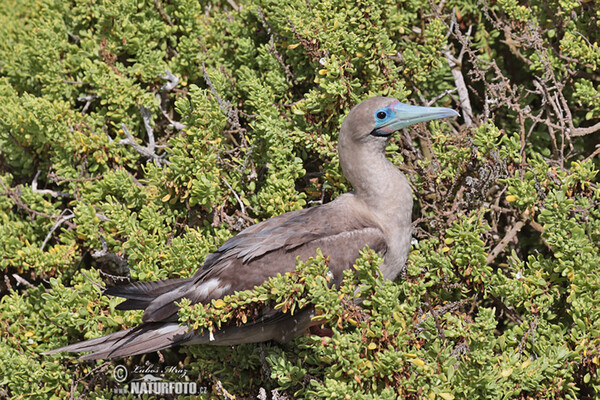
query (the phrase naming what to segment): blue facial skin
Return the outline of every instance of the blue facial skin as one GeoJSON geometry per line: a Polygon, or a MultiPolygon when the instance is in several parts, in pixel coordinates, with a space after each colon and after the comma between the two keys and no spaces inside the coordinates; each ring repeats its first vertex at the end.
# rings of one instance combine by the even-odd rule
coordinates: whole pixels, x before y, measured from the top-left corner
{"type": "Polygon", "coordinates": [[[387,106],[376,111],[373,117],[375,121],[375,129],[370,133],[375,136],[389,136],[394,132],[412,124],[448,117],[460,116],[457,112],[449,108],[437,107],[425,107],[408,105],[399,102],[395,102],[387,106]]]}

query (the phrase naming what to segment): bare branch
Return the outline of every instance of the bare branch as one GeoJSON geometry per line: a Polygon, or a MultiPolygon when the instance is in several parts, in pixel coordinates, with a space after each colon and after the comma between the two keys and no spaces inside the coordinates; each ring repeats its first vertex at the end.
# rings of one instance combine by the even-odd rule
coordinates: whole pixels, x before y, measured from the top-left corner
{"type": "Polygon", "coordinates": [[[594,133],[598,131],[600,131],[600,122],[592,126],[588,127],[584,127],[576,128],[572,129],[569,133],[571,137],[575,137],[588,135],[594,133]]]}
{"type": "Polygon", "coordinates": [[[94,281],[82,270],[81,269],[81,274],[93,285],[100,289],[101,291],[105,291],[103,290],[107,289],[98,283],[94,281]]]}
{"type": "Polygon", "coordinates": [[[68,211],[70,212],[70,214],[64,216],[56,221],[51,228],[44,240],[40,248],[43,251],[47,243],[50,239],[54,231],[62,224],[74,218],[75,216],[76,215],[69,210],[63,210],[63,213],[61,213],[61,215],[68,211]]]}
{"type": "MultiPolygon", "coordinates": [[[[214,389],[221,398],[224,398],[228,400],[235,400],[236,397],[228,392],[224,387],[222,383],[217,377],[213,375],[214,389]]],[[[211,338],[212,340],[212,331],[210,331],[211,338]]]]}
{"type": "Polygon", "coordinates": [[[169,164],[169,160],[164,160],[165,154],[159,155],[155,154],[155,149],[162,146],[156,146],[152,128],[150,124],[151,115],[150,110],[141,105],[140,108],[143,121],[148,137],[148,143],[147,147],[143,147],[137,144],[134,137],[133,137],[124,123],[121,124],[127,139],[123,139],[118,143],[121,145],[130,145],[141,155],[146,158],[154,161],[156,165],[160,167],[162,163],[169,164]]]}
{"type": "Polygon", "coordinates": [[[473,113],[468,91],[461,68],[462,66],[462,60],[466,50],[470,44],[470,38],[472,26],[470,26],[465,36],[461,33],[456,22],[456,13],[454,9],[452,16],[452,20],[449,30],[454,33],[457,37],[460,36],[462,48],[458,56],[459,57],[454,57],[449,50],[444,50],[442,52],[446,58],[456,85],[458,92],[460,105],[463,111],[463,117],[467,128],[472,125],[472,121],[473,113]]]}
{"type": "Polygon", "coordinates": [[[35,288],[35,285],[31,284],[30,282],[23,278],[19,275],[15,273],[16,274],[12,274],[13,278],[17,281],[17,285],[20,284],[21,284],[31,289],[35,288]]]}
{"type": "Polygon", "coordinates": [[[100,98],[100,96],[93,94],[86,96],[81,96],[77,98],[77,101],[81,101],[80,102],[84,101],[86,102],[81,112],[82,114],[86,114],[87,111],[93,100],[100,98]]]}
{"type": "Polygon", "coordinates": [[[165,70],[165,74],[163,75],[159,74],[158,76],[163,79],[167,81],[161,88],[161,93],[155,95],[160,101],[160,110],[162,114],[169,123],[173,128],[179,131],[183,130],[186,126],[179,122],[173,120],[169,115],[166,108],[168,100],[167,92],[171,91],[176,88],[179,83],[179,78],[173,74],[169,70],[165,70]]]}
{"type": "Polygon", "coordinates": [[[529,323],[529,329],[524,334],[522,338],[518,347],[518,354],[522,354],[523,351],[528,337],[531,337],[532,347],[534,346],[535,342],[535,330],[537,329],[538,321],[539,317],[536,315],[533,320],[529,323]]]}
{"type": "Polygon", "coordinates": [[[214,97],[217,101],[222,112],[228,116],[228,122],[230,126],[230,130],[227,132],[247,132],[240,124],[239,119],[239,115],[240,111],[236,108],[232,106],[230,102],[222,99],[212,82],[209,75],[204,62],[202,64],[203,72],[203,76],[208,87],[214,97]]]}
{"type": "Polygon", "coordinates": [[[42,170],[38,170],[35,175],[31,185],[32,191],[41,194],[48,194],[56,198],[61,197],[68,198],[72,198],[73,196],[69,193],[57,191],[55,191],[47,189],[38,189],[38,184],[37,180],[42,170]]]}
{"type": "Polygon", "coordinates": [[[211,80],[207,70],[204,61],[202,64],[203,73],[203,77],[209,89],[217,101],[221,111],[229,115],[230,110],[232,107],[229,101],[223,100],[218,93],[211,80]]]}
{"type": "Polygon", "coordinates": [[[586,158],[584,161],[588,161],[595,157],[596,155],[600,154],[600,145],[596,145],[596,150],[591,154],[587,157],[586,158]]]}
{"type": "Polygon", "coordinates": [[[179,83],[179,78],[173,74],[168,70],[165,70],[165,74],[163,75],[159,74],[158,76],[163,79],[167,81],[161,88],[161,91],[170,91],[174,89],[179,83]]]}
{"type": "Polygon", "coordinates": [[[226,185],[231,191],[235,197],[237,201],[240,206],[241,212],[246,215],[246,211],[244,203],[232,187],[227,181],[225,178],[222,178],[223,181],[226,185]]]}
{"type": "Polygon", "coordinates": [[[429,107],[436,103],[436,102],[442,98],[455,92],[459,89],[457,88],[453,88],[455,89],[448,89],[443,92],[437,96],[428,101],[425,101],[425,105],[429,107]]]}
{"type": "Polygon", "coordinates": [[[241,10],[241,6],[239,6],[232,0],[227,0],[228,4],[237,12],[239,12],[241,10]]]}
{"type": "Polygon", "coordinates": [[[159,0],[154,0],[154,3],[156,8],[161,16],[161,17],[169,26],[173,27],[175,25],[174,24],[170,18],[166,13],[163,7],[160,3],[159,0]]]}
{"type": "Polygon", "coordinates": [[[286,75],[286,80],[290,83],[297,84],[297,80],[295,76],[291,71],[290,67],[285,63],[282,56],[277,50],[275,46],[275,41],[274,37],[273,32],[269,24],[268,24],[260,6],[257,6],[257,14],[263,26],[267,31],[270,37],[269,43],[270,51],[282,67],[286,75]]]}
{"type": "Polygon", "coordinates": [[[518,221],[510,230],[504,237],[494,248],[489,254],[486,261],[486,264],[491,264],[495,259],[506,247],[514,238],[524,225],[526,223],[523,221],[518,221]]]}
{"type": "MultiPolygon", "coordinates": [[[[12,190],[7,187],[4,183],[2,179],[0,179],[0,184],[4,190],[7,195],[11,198],[16,206],[24,210],[30,214],[40,217],[49,219],[54,220],[60,219],[62,217],[54,215],[51,215],[35,210],[31,208],[25,203],[20,199],[20,190],[12,190]]],[[[70,229],[76,228],[76,225],[67,221],[66,222],[70,229]]]]}

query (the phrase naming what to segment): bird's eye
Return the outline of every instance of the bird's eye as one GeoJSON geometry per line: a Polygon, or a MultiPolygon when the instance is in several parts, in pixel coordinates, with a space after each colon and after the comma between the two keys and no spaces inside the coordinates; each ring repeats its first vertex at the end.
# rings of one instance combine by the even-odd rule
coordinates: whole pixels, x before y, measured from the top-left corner
{"type": "Polygon", "coordinates": [[[387,117],[387,113],[383,111],[380,111],[376,113],[376,117],[381,120],[385,119],[387,117]]]}

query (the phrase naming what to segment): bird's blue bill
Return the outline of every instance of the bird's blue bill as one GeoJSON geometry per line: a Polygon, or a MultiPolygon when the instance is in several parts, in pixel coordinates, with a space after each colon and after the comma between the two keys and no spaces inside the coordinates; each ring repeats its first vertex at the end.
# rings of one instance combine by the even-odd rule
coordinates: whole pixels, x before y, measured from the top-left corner
{"type": "Polygon", "coordinates": [[[442,118],[460,116],[459,113],[449,108],[439,107],[426,107],[409,105],[399,102],[395,102],[390,105],[376,111],[374,116],[375,122],[375,128],[371,134],[378,136],[386,136],[390,135],[394,132],[403,128],[420,122],[424,122],[442,118]]]}

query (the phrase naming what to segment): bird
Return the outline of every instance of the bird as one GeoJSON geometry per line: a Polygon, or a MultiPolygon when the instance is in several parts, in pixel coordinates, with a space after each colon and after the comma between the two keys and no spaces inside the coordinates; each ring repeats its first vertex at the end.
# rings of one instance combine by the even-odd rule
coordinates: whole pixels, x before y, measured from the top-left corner
{"type": "Polygon", "coordinates": [[[385,279],[394,280],[403,272],[410,249],[413,197],[409,182],[403,173],[385,157],[385,148],[393,133],[412,124],[460,115],[450,108],[417,106],[405,104],[394,98],[377,96],[366,99],[353,107],[342,122],[338,142],[338,151],[341,170],[354,189],[330,202],[314,207],[291,211],[250,226],[225,242],[220,248],[208,255],[199,270],[191,277],[149,282],[135,282],[105,289],[104,294],[126,298],[116,308],[123,310],[143,310],[142,323],[137,326],[100,337],[48,351],[44,354],[63,352],[92,352],[79,357],[83,360],[119,358],[153,352],[178,345],[202,344],[223,345],[263,342],[271,340],[284,343],[301,334],[313,325],[314,310],[308,307],[292,314],[265,308],[259,318],[240,326],[225,326],[210,333],[197,333],[178,322],[178,302],[187,297],[192,304],[207,304],[234,292],[251,289],[274,276],[295,270],[297,257],[303,261],[315,256],[318,248],[329,260],[328,267],[335,285],[340,285],[344,270],[351,268],[362,249],[368,246],[384,258],[379,270],[385,279]]]}

